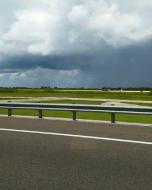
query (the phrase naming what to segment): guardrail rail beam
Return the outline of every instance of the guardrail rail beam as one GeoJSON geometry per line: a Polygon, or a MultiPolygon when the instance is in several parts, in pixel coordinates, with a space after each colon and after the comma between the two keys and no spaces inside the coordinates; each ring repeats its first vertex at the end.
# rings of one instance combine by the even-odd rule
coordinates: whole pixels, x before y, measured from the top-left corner
{"type": "Polygon", "coordinates": [[[43,118],[43,114],[42,111],[45,110],[61,111],[65,111],[72,112],[72,119],[75,121],[77,118],[77,112],[87,112],[106,113],[111,114],[111,123],[113,123],[113,125],[116,121],[116,114],[133,114],[148,115],[152,115],[152,107],[128,107],[110,106],[92,105],[71,104],[58,104],[40,103],[19,103],[15,102],[3,103],[0,102],[0,108],[9,110],[8,111],[8,116],[11,116],[12,114],[12,110],[15,109],[23,109],[34,110],[38,111],[38,116],[39,118],[43,118]]]}

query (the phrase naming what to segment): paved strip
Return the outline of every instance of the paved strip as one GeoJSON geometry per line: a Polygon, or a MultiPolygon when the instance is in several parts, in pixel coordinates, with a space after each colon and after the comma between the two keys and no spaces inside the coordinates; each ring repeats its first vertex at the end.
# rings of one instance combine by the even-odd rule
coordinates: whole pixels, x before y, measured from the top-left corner
{"type": "Polygon", "coordinates": [[[152,145],[152,142],[138,141],[131,140],[121,139],[107,138],[103,137],[91,136],[78,135],[70,134],[57,133],[49,132],[38,131],[22,130],[12,129],[0,128],[0,131],[7,131],[12,132],[27,133],[35,134],[50,135],[57,136],[72,137],[77,138],[92,139],[98,140],[111,141],[119,142],[128,143],[141,144],[148,145],[152,145]]]}
{"type": "Polygon", "coordinates": [[[39,101],[54,100],[81,100],[86,101],[84,100],[89,101],[104,101],[108,102],[108,101],[112,102],[110,101],[121,102],[128,102],[143,103],[152,103],[152,101],[148,100],[150,101],[146,100],[145,101],[143,100],[132,100],[116,99],[111,99],[95,98],[78,98],[62,97],[18,97],[14,98],[16,97],[10,97],[12,96],[5,97],[1,96],[0,98],[10,99],[12,98],[13,101],[28,101],[26,100],[31,101],[39,101]]]}

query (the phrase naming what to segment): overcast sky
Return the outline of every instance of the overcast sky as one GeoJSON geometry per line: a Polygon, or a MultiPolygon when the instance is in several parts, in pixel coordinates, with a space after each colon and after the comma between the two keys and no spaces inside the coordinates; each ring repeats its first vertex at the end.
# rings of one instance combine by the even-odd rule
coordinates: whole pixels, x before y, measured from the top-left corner
{"type": "Polygon", "coordinates": [[[28,0],[6,0],[0,2],[0,86],[33,86],[31,87],[44,86],[77,87],[130,86],[152,86],[152,1],[148,0],[127,0],[125,1],[119,0],[28,0]]]}

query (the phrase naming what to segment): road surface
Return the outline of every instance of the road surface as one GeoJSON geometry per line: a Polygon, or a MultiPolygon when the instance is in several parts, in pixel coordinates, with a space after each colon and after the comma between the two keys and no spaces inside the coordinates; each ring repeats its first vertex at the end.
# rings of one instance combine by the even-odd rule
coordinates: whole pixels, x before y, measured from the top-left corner
{"type": "Polygon", "coordinates": [[[65,121],[45,120],[21,118],[14,118],[0,117],[0,190],[61,190],[144,190],[152,190],[152,127],[136,126],[127,126],[96,123],[65,121]]]}

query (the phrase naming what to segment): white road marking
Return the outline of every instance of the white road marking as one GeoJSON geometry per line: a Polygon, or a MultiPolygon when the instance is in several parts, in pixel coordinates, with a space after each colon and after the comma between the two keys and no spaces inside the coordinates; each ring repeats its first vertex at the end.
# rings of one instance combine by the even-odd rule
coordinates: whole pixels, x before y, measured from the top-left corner
{"type": "Polygon", "coordinates": [[[77,138],[92,139],[99,140],[110,141],[121,142],[126,143],[141,144],[148,145],[152,145],[152,142],[140,141],[130,140],[122,139],[110,138],[102,137],[92,136],[80,135],[68,134],[60,133],[48,132],[36,131],[26,130],[10,129],[4,128],[0,128],[0,131],[16,132],[23,133],[38,134],[46,135],[59,136],[70,137],[77,138]]]}

